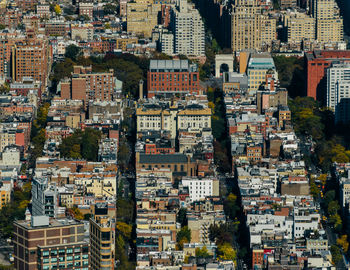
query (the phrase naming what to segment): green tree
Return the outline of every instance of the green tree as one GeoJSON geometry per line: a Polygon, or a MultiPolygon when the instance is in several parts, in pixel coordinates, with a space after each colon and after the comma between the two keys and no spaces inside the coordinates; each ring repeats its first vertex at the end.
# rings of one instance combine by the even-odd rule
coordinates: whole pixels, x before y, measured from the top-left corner
{"type": "Polygon", "coordinates": [[[78,18],[79,21],[86,21],[84,22],[90,21],[90,17],[88,15],[84,14],[83,15],[79,15],[78,18]]]}
{"type": "Polygon", "coordinates": [[[128,141],[124,138],[123,137],[120,141],[118,152],[118,163],[120,166],[122,170],[126,170],[128,167],[130,161],[131,155],[131,150],[128,141]]]}
{"type": "Polygon", "coordinates": [[[177,249],[182,250],[183,248],[183,244],[186,243],[190,243],[191,239],[191,230],[187,227],[189,226],[185,226],[181,228],[181,229],[177,234],[176,238],[177,242],[177,249]]]}
{"type": "Polygon", "coordinates": [[[70,136],[64,139],[63,140],[59,147],[60,152],[62,157],[69,158],[82,158],[91,161],[97,161],[98,155],[98,145],[101,138],[101,132],[90,128],[88,128],[83,131],[79,129],[75,130],[75,132],[70,136]]]}
{"type": "Polygon", "coordinates": [[[236,218],[239,210],[240,209],[238,204],[237,201],[237,196],[232,193],[230,193],[227,197],[224,203],[224,208],[225,212],[232,220],[236,218]]]}
{"type": "Polygon", "coordinates": [[[340,207],[337,201],[331,201],[328,205],[328,209],[327,207],[328,213],[329,215],[333,215],[337,214],[337,213],[340,209],[340,207]]]}
{"type": "Polygon", "coordinates": [[[111,14],[115,14],[117,10],[117,6],[109,3],[107,4],[105,4],[103,8],[104,13],[108,15],[111,14]]]}
{"type": "Polygon", "coordinates": [[[73,44],[70,45],[66,47],[65,57],[69,58],[73,61],[76,61],[78,57],[82,55],[82,49],[79,47],[73,44]]]}
{"type": "Polygon", "coordinates": [[[198,258],[207,258],[212,256],[210,255],[206,246],[201,247],[203,248],[196,248],[195,251],[195,256],[198,258]]]}
{"type": "Polygon", "coordinates": [[[332,257],[332,260],[334,264],[336,264],[340,261],[342,260],[342,256],[340,248],[336,245],[332,245],[330,249],[332,257]]]}
{"type": "Polygon", "coordinates": [[[177,222],[181,224],[181,227],[183,227],[187,225],[187,209],[183,207],[181,207],[178,212],[177,217],[177,222]]]}

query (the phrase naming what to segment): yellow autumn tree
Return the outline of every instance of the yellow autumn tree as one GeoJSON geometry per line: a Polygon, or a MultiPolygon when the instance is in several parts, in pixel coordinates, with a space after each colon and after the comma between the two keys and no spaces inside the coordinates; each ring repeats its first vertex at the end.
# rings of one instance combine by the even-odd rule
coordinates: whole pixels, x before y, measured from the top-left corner
{"type": "Polygon", "coordinates": [[[126,238],[130,239],[131,237],[132,230],[132,226],[124,222],[117,222],[116,226],[117,230],[121,232],[126,238]]]}
{"type": "Polygon", "coordinates": [[[349,242],[347,240],[347,235],[343,235],[339,238],[338,238],[336,242],[337,242],[337,245],[341,247],[345,253],[348,251],[349,246],[349,242]]]}
{"type": "Polygon", "coordinates": [[[236,261],[237,255],[237,251],[228,243],[223,243],[223,244],[218,246],[218,255],[220,260],[229,260],[236,261]]]}
{"type": "Polygon", "coordinates": [[[60,15],[62,11],[61,10],[60,6],[57,4],[56,3],[54,10],[57,15],[60,15]]]}

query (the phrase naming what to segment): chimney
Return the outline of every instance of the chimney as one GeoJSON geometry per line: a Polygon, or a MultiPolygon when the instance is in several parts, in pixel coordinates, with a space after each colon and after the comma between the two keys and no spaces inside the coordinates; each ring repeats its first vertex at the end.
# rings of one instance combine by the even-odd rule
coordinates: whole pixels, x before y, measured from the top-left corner
{"type": "Polygon", "coordinates": [[[139,82],[139,100],[143,99],[143,89],[144,85],[143,87],[144,81],[141,79],[139,82]]]}

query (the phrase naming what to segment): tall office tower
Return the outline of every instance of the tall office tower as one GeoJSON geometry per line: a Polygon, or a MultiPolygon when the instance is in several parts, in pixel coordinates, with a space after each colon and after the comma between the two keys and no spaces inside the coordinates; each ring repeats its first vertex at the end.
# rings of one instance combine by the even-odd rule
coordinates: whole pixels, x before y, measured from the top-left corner
{"type": "Polygon", "coordinates": [[[58,209],[58,192],[55,185],[48,185],[48,179],[45,177],[41,178],[34,178],[32,182],[32,216],[41,216],[43,215],[51,217],[56,217],[58,209]]]}
{"type": "Polygon", "coordinates": [[[108,215],[108,205],[105,203],[100,203],[95,205],[95,212],[94,217],[90,219],[90,252],[91,256],[90,265],[92,270],[114,270],[115,250],[115,219],[108,215]]]}
{"type": "Polygon", "coordinates": [[[84,224],[76,220],[62,219],[50,219],[46,216],[32,216],[31,221],[15,221],[13,234],[14,252],[14,269],[21,270],[25,269],[30,270],[63,269],[72,269],[89,270],[89,246],[88,242],[84,241],[84,224]]]}
{"type": "Polygon", "coordinates": [[[316,39],[320,42],[339,42],[343,41],[343,19],[341,18],[339,8],[335,0],[313,0],[312,7],[313,16],[316,20],[316,39]]]}
{"type": "Polygon", "coordinates": [[[174,10],[173,17],[173,24],[175,47],[175,54],[182,54],[188,56],[205,56],[205,35],[204,24],[198,10],[192,5],[188,5],[187,0],[179,0],[179,2],[174,10]]]}
{"type": "Polygon", "coordinates": [[[327,69],[327,106],[335,111],[338,105],[343,98],[350,98],[350,63],[343,63],[339,64],[335,62],[332,66],[327,69]]]}
{"type": "Polygon", "coordinates": [[[262,46],[266,46],[266,44],[271,43],[272,40],[276,38],[276,22],[274,18],[269,18],[268,16],[262,15],[262,11],[259,5],[257,0],[237,0],[233,6],[232,11],[232,33],[231,46],[233,51],[240,51],[250,49],[260,50],[262,46]]]}

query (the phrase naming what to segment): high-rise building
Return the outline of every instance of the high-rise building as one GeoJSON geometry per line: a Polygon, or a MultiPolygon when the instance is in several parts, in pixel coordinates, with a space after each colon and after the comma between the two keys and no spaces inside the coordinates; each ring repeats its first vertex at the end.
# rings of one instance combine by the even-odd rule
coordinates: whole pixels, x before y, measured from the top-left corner
{"type": "Polygon", "coordinates": [[[115,252],[115,219],[110,217],[108,214],[108,208],[107,204],[101,204],[95,204],[95,212],[94,217],[90,219],[90,252],[91,256],[90,265],[92,270],[114,270],[115,252]]]}
{"type": "Polygon", "coordinates": [[[270,44],[272,40],[276,39],[276,20],[273,18],[269,18],[268,16],[262,15],[262,10],[257,0],[237,0],[232,8],[232,30],[231,47],[233,51],[240,51],[250,49],[260,50],[262,46],[266,46],[266,44],[270,44]]]}
{"type": "Polygon", "coordinates": [[[312,9],[313,16],[316,20],[316,37],[319,42],[339,42],[343,41],[343,20],[340,16],[339,8],[335,0],[313,0],[312,9]]]}
{"type": "Polygon", "coordinates": [[[45,177],[41,178],[34,178],[32,182],[32,215],[35,216],[43,216],[43,215],[51,217],[56,217],[58,210],[58,192],[55,185],[48,185],[48,179],[45,177]]]}
{"type": "Polygon", "coordinates": [[[287,14],[284,17],[284,26],[287,30],[287,39],[288,43],[291,43],[302,42],[303,40],[307,40],[314,41],[316,36],[315,25],[315,18],[300,12],[295,12],[287,14]]]}
{"type": "Polygon", "coordinates": [[[177,7],[173,11],[173,21],[172,25],[174,33],[174,44],[175,53],[184,55],[189,56],[205,56],[205,35],[204,24],[198,10],[192,5],[188,5],[187,0],[179,0],[177,7]]]}
{"type": "Polygon", "coordinates": [[[189,64],[188,60],[151,60],[149,69],[147,77],[147,97],[149,98],[155,96],[155,95],[170,96],[177,94],[199,93],[199,73],[198,68],[196,64],[189,64]]]}
{"type": "Polygon", "coordinates": [[[26,269],[31,270],[62,269],[74,269],[89,270],[89,246],[88,242],[84,241],[84,224],[76,220],[62,219],[51,219],[47,216],[32,216],[31,221],[15,221],[13,234],[14,252],[14,265],[15,269],[20,270],[26,269]]]}
{"type": "Polygon", "coordinates": [[[30,77],[37,81],[41,81],[41,87],[39,97],[41,97],[41,93],[45,90],[48,80],[48,76],[50,69],[52,58],[52,51],[49,44],[48,44],[47,40],[39,39],[33,36],[29,36],[25,41],[21,42],[17,42],[12,48],[12,77],[14,81],[22,81],[24,77],[30,77]]]}
{"type": "Polygon", "coordinates": [[[161,10],[161,4],[155,4],[150,0],[137,0],[134,2],[127,2],[127,31],[135,33],[144,35],[144,37],[151,37],[153,28],[158,24],[158,15],[161,10]]]}
{"type": "Polygon", "coordinates": [[[327,68],[331,66],[332,63],[337,62],[350,62],[350,51],[315,51],[311,52],[305,53],[305,58],[307,70],[307,96],[308,96],[321,101],[325,99],[326,85],[326,72],[327,68]]]}
{"type": "Polygon", "coordinates": [[[272,17],[265,15],[261,15],[260,28],[260,48],[269,47],[271,46],[272,41],[277,39],[276,29],[277,23],[276,19],[273,17],[272,17]]]}
{"type": "Polygon", "coordinates": [[[334,64],[327,69],[327,107],[328,107],[335,111],[340,101],[344,98],[350,98],[350,63],[346,64],[334,64]]]}

